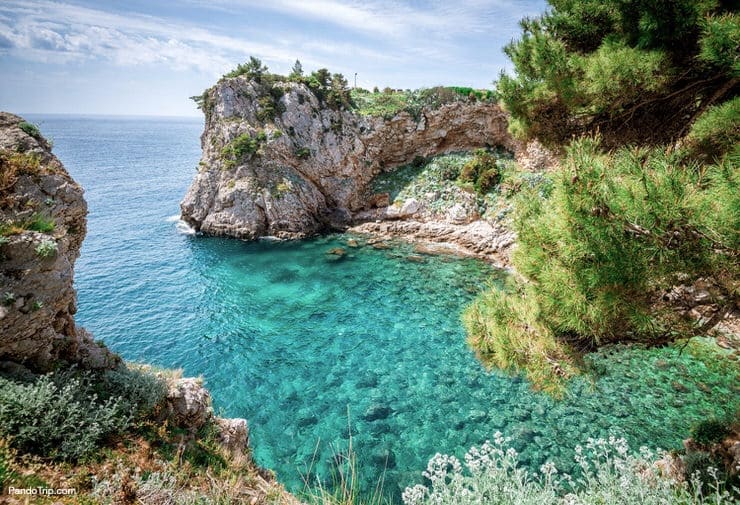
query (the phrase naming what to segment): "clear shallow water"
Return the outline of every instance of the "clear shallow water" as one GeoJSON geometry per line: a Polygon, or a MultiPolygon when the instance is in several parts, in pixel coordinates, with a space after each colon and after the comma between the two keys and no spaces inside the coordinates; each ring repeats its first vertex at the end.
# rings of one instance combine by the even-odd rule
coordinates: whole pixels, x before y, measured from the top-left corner
{"type": "Polygon", "coordinates": [[[183,369],[187,375],[203,375],[217,406],[226,415],[248,418],[255,457],[260,464],[275,471],[288,488],[300,490],[308,467],[326,479],[335,460],[334,453],[347,447],[350,431],[364,487],[370,489],[385,470],[385,489],[396,496],[401,487],[421,481],[421,472],[434,452],[462,454],[470,445],[481,443],[498,430],[511,437],[524,462],[534,468],[550,458],[566,469],[572,460],[572,447],[591,436],[624,435],[634,446],[678,447],[693,421],[712,414],[721,415],[738,408],[738,391],[733,389],[735,376],[673,349],[602,353],[593,359],[599,375],[594,381],[575,380],[565,400],[558,402],[531,391],[525,382],[483,370],[466,347],[459,317],[461,310],[494,272],[477,261],[424,256],[421,262],[408,260],[413,251],[408,246],[381,250],[370,247],[350,248],[342,236],[292,243],[250,243],[181,234],[173,217],[198,165],[201,120],[48,117],[30,116],[54,142],[56,154],[85,189],[90,210],[88,234],[76,271],[80,322],[127,359],[183,369]],[[348,253],[340,259],[326,252],[340,246],[348,253]]]}

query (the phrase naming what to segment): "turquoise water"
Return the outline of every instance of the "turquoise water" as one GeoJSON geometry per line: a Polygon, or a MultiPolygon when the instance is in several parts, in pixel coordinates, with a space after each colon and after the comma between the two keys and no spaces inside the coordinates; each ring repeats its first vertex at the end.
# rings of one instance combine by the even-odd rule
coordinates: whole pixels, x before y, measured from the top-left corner
{"type": "Polygon", "coordinates": [[[534,468],[549,459],[568,469],[575,445],[590,436],[624,435],[633,446],[679,447],[691,424],[702,417],[730,413],[739,406],[734,375],[671,348],[642,351],[611,350],[594,357],[595,380],[574,380],[565,399],[559,402],[531,391],[525,381],[485,371],[466,346],[459,319],[461,310],[496,273],[478,261],[417,255],[409,245],[379,250],[360,241],[359,248],[348,247],[347,237],[337,236],[292,243],[253,243],[188,235],[177,226],[178,203],[196,171],[202,122],[197,120],[48,117],[30,116],[55,143],[55,152],[85,189],[90,209],[88,236],[76,269],[80,322],[127,359],[183,369],[187,375],[202,375],[213,394],[216,410],[249,420],[253,453],[260,464],[273,470],[290,489],[300,490],[310,467],[313,478],[326,479],[351,437],[365,491],[384,475],[386,492],[397,496],[403,486],[419,482],[427,460],[437,452],[461,454],[471,445],[481,443],[498,430],[511,437],[524,463],[534,468]],[[346,252],[343,256],[327,253],[338,246],[346,252]]]}

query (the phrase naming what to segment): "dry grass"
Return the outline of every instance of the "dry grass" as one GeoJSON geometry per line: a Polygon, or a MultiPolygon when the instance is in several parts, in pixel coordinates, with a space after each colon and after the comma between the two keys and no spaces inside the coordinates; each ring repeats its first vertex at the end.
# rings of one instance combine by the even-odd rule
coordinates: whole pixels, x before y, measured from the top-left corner
{"type": "Polygon", "coordinates": [[[10,449],[4,441],[0,441],[0,480],[3,486],[2,503],[25,504],[27,497],[7,495],[7,488],[45,487],[50,488],[74,488],[78,491],[72,496],[33,496],[28,503],[49,504],[139,504],[154,505],[187,504],[298,504],[297,500],[286,492],[269,473],[257,467],[250,458],[231,455],[219,446],[212,428],[205,428],[195,437],[166,425],[151,422],[132,433],[111,441],[89,460],[75,464],[50,462],[42,458],[20,455],[10,449]]]}
{"type": "Polygon", "coordinates": [[[39,157],[33,153],[20,153],[7,150],[0,150],[0,205],[8,197],[18,179],[22,175],[38,175],[41,171],[41,166],[39,157]]]}

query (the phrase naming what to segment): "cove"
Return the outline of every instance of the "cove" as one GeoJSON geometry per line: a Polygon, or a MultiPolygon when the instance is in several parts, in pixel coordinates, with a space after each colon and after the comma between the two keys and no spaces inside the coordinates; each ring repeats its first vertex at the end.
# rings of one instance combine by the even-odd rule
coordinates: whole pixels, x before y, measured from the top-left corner
{"type": "Polygon", "coordinates": [[[396,244],[380,250],[358,239],[360,247],[349,247],[347,236],[332,236],[298,242],[246,242],[194,236],[179,232],[174,214],[197,165],[200,122],[190,120],[40,117],[41,131],[55,139],[55,152],[85,189],[90,209],[89,231],[76,271],[80,322],[127,359],[183,369],[187,375],[202,375],[213,395],[215,407],[229,416],[247,418],[256,462],[274,471],[289,489],[300,491],[309,466],[315,477],[328,480],[337,455],[347,447],[351,435],[363,488],[367,493],[383,475],[387,493],[397,496],[404,486],[420,482],[427,460],[437,452],[460,455],[471,445],[480,444],[498,430],[511,438],[524,463],[535,469],[548,460],[570,471],[574,446],[590,437],[625,436],[632,446],[678,448],[692,423],[704,417],[732,412],[738,407],[735,377],[711,361],[676,349],[607,349],[591,357],[593,376],[574,380],[562,402],[532,391],[525,381],[483,369],[466,345],[459,314],[479,289],[499,278],[499,274],[479,261],[417,254],[410,245],[396,244]],[[327,254],[336,247],[344,249],[345,255],[327,254]]]}

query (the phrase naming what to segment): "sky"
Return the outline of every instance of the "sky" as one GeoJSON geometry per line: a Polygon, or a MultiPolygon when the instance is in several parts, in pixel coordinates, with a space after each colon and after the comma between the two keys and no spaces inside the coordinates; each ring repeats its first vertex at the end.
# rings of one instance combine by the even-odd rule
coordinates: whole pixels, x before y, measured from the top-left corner
{"type": "Polygon", "coordinates": [[[189,96],[197,95],[251,55],[260,58],[273,72],[287,74],[297,58],[308,72],[322,67],[344,74],[352,86],[357,73],[357,85],[369,89],[373,87],[415,88],[446,84],[489,89],[501,71],[512,68],[501,48],[521,33],[517,22],[523,17],[536,15],[546,10],[545,0],[432,0],[428,1],[348,0],[107,0],[0,0],[0,109],[16,113],[45,113],[133,115],[201,116],[189,96]]]}

